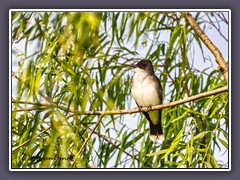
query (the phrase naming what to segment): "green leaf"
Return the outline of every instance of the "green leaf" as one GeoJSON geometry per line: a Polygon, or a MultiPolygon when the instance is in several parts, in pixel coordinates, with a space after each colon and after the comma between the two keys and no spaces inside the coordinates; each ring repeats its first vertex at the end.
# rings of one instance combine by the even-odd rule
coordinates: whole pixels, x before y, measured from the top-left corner
{"type": "Polygon", "coordinates": [[[211,133],[211,131],[205,131],[203,132],[202,132],[193,137],[194,140],[200,139],[207,135],[209,133],[211,133]]]}
{"type": "Polygon", "coordinates": [[[172,33],[170,38],[169,45],[166,55],[166,59],[168,59],[172,53],[173,48],[174,44],[175,43],[177,38],[178,38],[181,31],[181,30],[180,26],[177,25],[174,29],[172,33]]]}
{"type": "Polygon", "coordinates": [[[219,136],[218,139],[222,144],[222,146],[223,144],[225,148],[228,149],[228,143],[221,138],[219,136]]]}
{"type": "Polygon", "coordinates": [[[40,68],[37,70],[37,72],[35,82],[35,90],[34,88],[35,93],[38,93],[39,91],[39,89],[41,81],[41,76],[42,72],[40,68]]]}
{"type": "Polygon", "coordinates": [[[168,149],[163,149],[165,150],[160,150],[160,151],[148,154],[146,155],[149,156],[153,156],[158,155],[165,154],[170,150],[168,149]]]}

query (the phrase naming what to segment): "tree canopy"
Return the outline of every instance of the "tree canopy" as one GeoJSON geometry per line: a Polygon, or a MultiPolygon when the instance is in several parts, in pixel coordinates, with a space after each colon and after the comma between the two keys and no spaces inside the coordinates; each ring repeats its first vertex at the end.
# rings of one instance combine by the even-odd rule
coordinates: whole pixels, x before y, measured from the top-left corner
{"type": "Polygon", "coordinates": [[[217,151],[229,153],[229,103],[227,90],[216,92],[219,88],[228,87],[227,73],[228,54],[215,53],[217,46],[211,51],[212,44],[216,44],[220,41],[228,50],[228,12],[194,12],[190,14],[185,12],[46,12],[22,12],[12,11],[11,17],[12,53],[12,100],[11,128],[12,168],[228,168],[228,158],[224,163],[216,157],[217,151]],[[213,92],[211,96],[203,94],[192,101],[163,107],[162,121],[166,140],[161,144],[155,144],[150,141],[148,122],[140,112],[123,113],[121,110],[135,109],[137,106],[130,95],[130,79],[133,74],[133,70],[129,65],[137,63],[140,59],[149,59],[153,62],[155,71],[161,82],[164,94],[164,104],[188,98],[202,93],[213,92]],[[216,39],[210,39],[212,43],[205,38],[211,30],[215,32],[216,39]],[[202,30],[202,34],[197,32],[197,26],[202,30]]]}

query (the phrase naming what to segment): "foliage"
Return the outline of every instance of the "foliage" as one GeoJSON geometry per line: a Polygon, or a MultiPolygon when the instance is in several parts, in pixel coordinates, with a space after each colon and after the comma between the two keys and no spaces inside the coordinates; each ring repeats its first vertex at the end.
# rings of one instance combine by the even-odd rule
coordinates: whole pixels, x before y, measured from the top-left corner
{"type": "MultiPolygon", "coordinates": [[[[98,119],[98,115],[85,115],[84,111],[103,111],[117,109],[124,109],[136,107],[129,94],[129,83],[133,71],[126,65],[132,64],[143,58],[151,59],[162,84],[164,91],[165,102],[171,102],[215,89],[226,85],[221,73],[217,70],[214,60],[197,36],[185,20],[183,12],[12,12],[12,44],[13,64],[12,75],[13,82],[12,99],[11,139],[12,145],[12,168],[69,168],[76,157],[77,161],[74,167],[78,168],[95,167],[100,168],[119,167],[138,168],[215,168],[226,167],[214,157],[218,148],[228,152],[228,139],[229,125],[228,92],[200,99],[190,103],[164,109],[163,114],[164,131],[166,139],[162,145],[154,144],[150,141],[148,131],[148,124],[142,115],[137,114],[127,115],[113,115],[105,116],[80,156],[76,155],[98,119]],[[80,114],[73,111],[80,111],[80,114]]],[[[212,27],[228,26],[228,22],[223,21],[224,15],[219,12],[206,13],[198,12],[193,14],[197,23],[207,32],[212,27]]],[[[219,37],[223,36],[219,28],[219,37]]]]}

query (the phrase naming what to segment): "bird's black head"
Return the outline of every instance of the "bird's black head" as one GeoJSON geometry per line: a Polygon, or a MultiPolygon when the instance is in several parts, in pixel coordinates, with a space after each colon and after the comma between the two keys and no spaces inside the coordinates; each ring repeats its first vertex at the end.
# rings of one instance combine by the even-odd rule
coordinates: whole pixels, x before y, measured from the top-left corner
{"type": "Polygon", "coordinates": [[[149,60],[142,60],[136,64],[136,67],[151,73],[154,73],[152,62],[149,60]]]}

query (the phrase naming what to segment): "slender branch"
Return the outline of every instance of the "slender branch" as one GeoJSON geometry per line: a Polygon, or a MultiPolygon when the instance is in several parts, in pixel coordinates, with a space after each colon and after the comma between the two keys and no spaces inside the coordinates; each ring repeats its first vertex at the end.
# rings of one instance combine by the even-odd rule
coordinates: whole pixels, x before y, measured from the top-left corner
{"type": "Polygon", "coordinates": [[[166,28],[171,30],[172,32],[174,29],[175,28],[168,26],[168,25],[161,22],[157,20],[150,16],[145,15],[146,17],[159,24],[166,28]]]}
{"type": "MultiPolygon", "coordinates": [[[[202,98],[217,94],[228,91],[228,86],[224,86],[224,87],[216,89],[211,91],[198,94],[181,100],[179,100],[172,102],[164,104],[153,106],[151,108],[147,107],[142,107],[141,109],[137,108],[128,110],[121,110],[103,111],[88,111],[84,112],[85,115],[89,115],[100,114],[104,113],[106,115],[123,114],[129,114],[141,112],[145,112],[162,109],[164,108],[171,107],[182,104],[192,101],[202,98]]],[[[81,113],[80,110],[79,113],[81,113]]]]}
{"type": "MultiPolygon", "coordinates": [[[[102,115],[104,112],[104,115],[126,114],[129,114],[141,112],[145,112],[162,109],[179,105],[192,101],[202,98],[217,94],[225,92],[229,91],[228,90],[228,86],[225,86],[214,90],[198,94],[190,97],[172,102],[164,104],[153,106],[151,108],[147,107],[143,107],[140,109],[138,108],[126,110],[120,110],[102,111],[89,111],[81,112],[83,111],[74,110],[64,107],[56,105],[56,107],[68,112],[74,113],[74,115],[80,115],[78,114],[85,115],[102,115]]],[[[18,101],[12,100],[12,103],[28,103],[26,102],[18,101]]],[[[53,104],[49,104],[49,106],[51,105],[53,104]]],[[[32,103],[31,101],[30,104],[32,103]]],[[[46,105],[45,103],[44,105],[46,105]]]]}
{"type": "Polygon", "coordinates": [[[186,12],[184,15],[185,18],[196,33],[207,47],[212,53],[215,57],[220,69],[223,75],[225,80],[227,83],[228,85],[228,66],[221,53],[219,50],[208,37],[201,29],[195,21],[191,14],[192,13],[186,12]]]}
{"type": "Polygon", "coordinates": [[[99,118],[97,122],[91,132],[87,138],[78,152],[75,159],[74,160],[71,166],[72,169],[74,165],[75,165],[78,158],[82,152],[86,145],[89,140],[96,129],[101,121],[104,115],[104,113],[102,113],[99,118]]]}
{"type": "Polygon", "coordinates": [[[216,14],[218,15],[218,17],[224,22],[228,25],[229,24],[227,19],[223,13],[224,12],[220,12],[216,14]]]}
{"type": "Polygon", "coordinates": [[[47,108],[47,106],[42,106],[38,107],[34,107],[28,108],[23,108],[15,110],[12,110],[12,112],[16,112],[25,111],[32,111],[36,110],[43,109],[47,108]]]}
{"type": "MultiPolygon", "coordinates": [[[[31,140],[29,139],[27,140],[18,146],[12,149],[12,153],[13,152],[23,146],[31,140]]],[[[35,138],[39,136],[50,129],[52,127],[49,127],[45,129],[38,134],[33,137],[35,138]]]]}
{"type": "MultiPolygon", "coordinates": [[[[138,108],[127,110],[122,110],[102,111],[87,111],[83,112],[81,111],[75,110],[61,106],[60,106],[52,101],[50,98],[44,96],[42,93],[38,92],[38,94],[44,98],[50,104],[45,103],[33,102],[29,102],[17,101],[12,99],[12,103],[20,103],[38,105],[46,106],[46,105],[55,107],[67,112],[72,113],[74,113],[74,115],[100,115],[105,114],[105,115],[124,114],[129,114],[141,112],[146,112],[150,111],[157,110],[178,105],[205,97],[220,93],[228,91],[228,86],[226,86],[215,90],[203,93],[180,100],[169,103],[153,106],[151,108],[147,107],[144,107],[140,109],[138,108]]],[[[20,80],[15,74],[15,73],[12,72],[12,75],[16,78],[20,80]]]]}
{"type": "Polygon", "coordinates": [[[125,154],[129,156],[133,159],[138,160],[136,161],[140,161],[137,157],[132,155],[121,148],[119,147],[111,141],[106,137],[96,132],[93,133],[96,134],[101,138],[106,141],[114,147],[120,151],[122,150],[125,154]]]}
{"type": "Polygon", "coordinates": [[[210,17],[209,17],[208,13],[207,16],[210,22],[208,23],[210,24],[215,28],[226,42],[228,42],[228,40],[223,34],[221,31],[220,27],[217,27],[210,17]]]}
{"type": "Polygon", "coordinates": [[[25,128],[27,126],[25,125],[20,121],[16,118],[15,117],[11,117],[25,128]]]}

